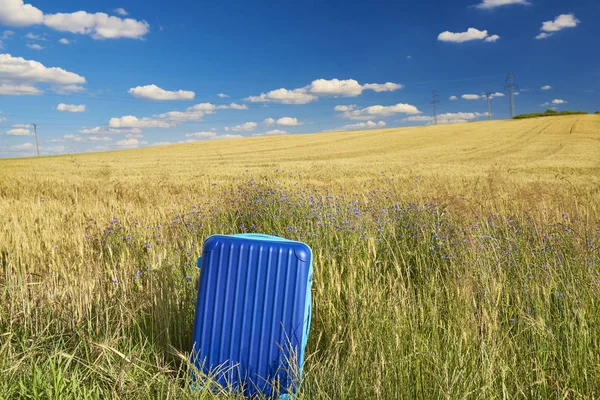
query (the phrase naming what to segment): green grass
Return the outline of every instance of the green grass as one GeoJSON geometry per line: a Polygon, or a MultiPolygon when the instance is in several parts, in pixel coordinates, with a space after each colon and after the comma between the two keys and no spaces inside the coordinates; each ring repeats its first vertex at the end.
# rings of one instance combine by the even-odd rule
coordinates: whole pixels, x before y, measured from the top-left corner
{"type": "Polygon", "coordinates": [[[522,119],[533,118],[544,117],[556,116],[579,115],[585,115],[589,113],[582,111],[556,111],[552,109],[547,109],[545,112],[541,113],[522,114],[514,116],[514,119],[522,119]]]}
{"type": "MultiPolygon", "coordinates": [[[[210,234],[258,231],[307,242],[314,252],[313,317],[300,399],[565,398],[597,398],[600,388],[600,223],[598,123],[596,116],[569,116],[548,120],[498,121],[465,125],[228,141],[103,154],[2,161],[0,168],[0,398],[63,399],[191,399],[216,397],[210,377],[204,377],[204,390],[191,391],[189,379],[189,357],[198,272],[194,265],[204,240],[210,234]]],[[[223,390],[219,398],[237,398],[223,390]]]]}

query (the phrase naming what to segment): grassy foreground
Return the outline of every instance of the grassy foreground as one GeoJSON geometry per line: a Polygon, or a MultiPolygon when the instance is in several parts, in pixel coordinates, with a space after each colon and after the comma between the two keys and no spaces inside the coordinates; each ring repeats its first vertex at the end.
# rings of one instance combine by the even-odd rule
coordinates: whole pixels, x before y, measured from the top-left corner
{"type": "Polygon", "coordinates": [[[208,392],[192,392],[188,386],[186,357],[190,347],[198,271],[194,266],[204,238],[213,233],[262,232],[307,241],[315,254],[314,309],[301,399],[494,398],[599,398],[600,383],[600,116],[591,115],[464,124],[460,125],[231,140],[99,154],[0,161],[0,398],[178,399],[215,397],[208,392]]]}

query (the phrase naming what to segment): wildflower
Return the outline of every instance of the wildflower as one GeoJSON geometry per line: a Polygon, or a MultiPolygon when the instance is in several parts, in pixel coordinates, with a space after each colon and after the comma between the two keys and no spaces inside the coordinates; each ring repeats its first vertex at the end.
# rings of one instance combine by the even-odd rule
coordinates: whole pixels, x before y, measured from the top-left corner
{"type": "Polygon", "coordinates": [[[150,249],[152,247],[150,243],[146,243],[145,246],[145,248],[150,249]]]}
{"type": "Polygon", "coordinates": [[[116,279],[112,279],[112,283],[117,284],[118,284],[119,280],[118,282],[118,279],[114,278],[116,279]]]}
{"type": "Polygon", "coordinates": [[[187,282],[188,280],[188,282],[192,280],[192,277],[190,276],[185,276],[187,277],[185,278],[187,282]]]}

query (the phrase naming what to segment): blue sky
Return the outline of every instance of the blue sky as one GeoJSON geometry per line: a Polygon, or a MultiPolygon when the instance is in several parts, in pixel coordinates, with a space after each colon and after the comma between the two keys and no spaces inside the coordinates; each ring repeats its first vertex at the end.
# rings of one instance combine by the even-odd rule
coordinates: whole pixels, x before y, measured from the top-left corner
{"type": "Polygon", "coordinates": [[[412,126],[432,123],[432,89],[439,94],[438,114],[442,124],[486,119],[487,105],[481,94],[491,92],[493,119],[509,118],[508,92],[504,88],[508,71],[514,72],[518,94],[515,98],[516,113],[538,112],[550,107],[591,111],[600,109],[600,53],[597,49],[600,35],[600,5],[595,1],[534,0],[312,1],[165,1],[68,1],[0,0],[0,158],[35,155],[35,141],[30,123],[37,123],[42,155],[150,146],[155,144],[249,136],[306,133],[347,129],[412,126]]]}

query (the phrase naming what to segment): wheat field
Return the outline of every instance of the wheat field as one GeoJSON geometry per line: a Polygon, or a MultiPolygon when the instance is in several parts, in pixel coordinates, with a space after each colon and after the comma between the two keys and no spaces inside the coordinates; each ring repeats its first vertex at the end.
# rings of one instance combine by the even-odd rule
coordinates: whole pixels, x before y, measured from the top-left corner
{"type": "Polygon", "coordinates": [[[128,398],[133,399],[236,398],[224,388],[213,387],[208,376],[203,391],[190,389],[188,364],[198,273],[195,264],[205,237],[215,233],[263,232],[307,242],[314,252],[313,317],[300,399],[495,398],[600,398],[600,115],[573,116],[378,130],[235,139],[101,153],[0,160],[0,398],[128,398]]]}

